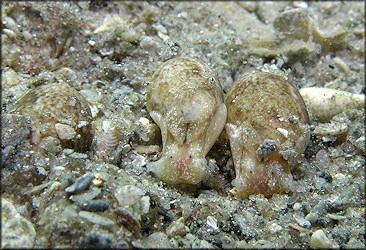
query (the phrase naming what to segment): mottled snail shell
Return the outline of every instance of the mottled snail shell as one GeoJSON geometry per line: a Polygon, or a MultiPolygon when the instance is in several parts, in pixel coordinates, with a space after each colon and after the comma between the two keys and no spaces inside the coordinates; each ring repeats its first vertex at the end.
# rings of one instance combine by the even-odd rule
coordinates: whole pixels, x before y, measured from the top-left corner
{"type": "Polygon", "coordinates": [[[31,142],[34,146],[42,151],[39,147],[39,143],[43,138],[51,136],[58,139],[63,148],[71,148],[79,152],[84,152],[89,149],[92,137],[91,125],[92,115],[88,103],[81,94],[67,83],[61,82],[57,83],[52,83],[40,86],[30,91],[21,98],[17,103],[15,109],[17,113],[30,117],[32,125],[31,134],[31,142]]]}
{"type": "Polygon", "coordinates": [[[308,113],[303,100],[297,89],[280,76],[271,73],[257,72],[245,75],[234,84],[227,94],[225,99],[228,115],[225,129],[229,138],[236,176],[232,183],[234,187],[232,193],[239,198],[246,198],[252,194],[262,194],[268,197],[275,193],[280,193],[288,190],[292,180],[291,170],[298,162],[308,143],[310,138],[308,113]]]}
{"type": "Polygon", "coordinates": [[[226,108],[223,102],[223,92],[216,76],[206,64],[198,60],[187,58],[174,58],[162,64],[153,75],[152,80],[147,89],[147,108],[152,118],[160,128],[162,136],[163,146],[162,156],[157,162],[149,163],[147,167],[151,171],[160,179],[170,184],[197,184],[202,180],[206,169],[206,162],[205,157],[208,152],[222,131],[226,120],[226,108]]]}

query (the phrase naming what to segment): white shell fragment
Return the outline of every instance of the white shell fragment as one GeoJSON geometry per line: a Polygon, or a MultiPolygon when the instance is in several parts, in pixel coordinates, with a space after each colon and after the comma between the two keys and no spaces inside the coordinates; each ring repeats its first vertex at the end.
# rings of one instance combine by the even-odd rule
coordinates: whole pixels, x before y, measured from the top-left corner
{"type": "Polygon", "coordinates": [[[217,223],[217,219],[215,217],[211,216],[207,216],[207,225],[208,225],[216,231],[217,229],[218,231],[217,223]]]}
{"type": "Polygon", "coordinates": [[[313,233],[310,239],[310,244],[312,248],[321,248],[326,249],[338,247],[339,246],[334,245],[327,237],[322,229],[319,229],[313,233]]]}
{"type": "Polygon", "coordinates": [[[277,128],[277,129],[284,137],[288,138],[288,134],[289,134],[288,130],[281,128],[277,128]]]}
{"type": "Polygon", "coordinates": [[[365,96],[361,94],[354,94],[349,92],[327,88],[310,87],[312,88],[303,88],[299,90],[299,92],[303,98],[305,102],[309,112],[312,117],[320,122],[327,122],[334,116],[348,109],[361,109],[365,107],[365,96]]]}

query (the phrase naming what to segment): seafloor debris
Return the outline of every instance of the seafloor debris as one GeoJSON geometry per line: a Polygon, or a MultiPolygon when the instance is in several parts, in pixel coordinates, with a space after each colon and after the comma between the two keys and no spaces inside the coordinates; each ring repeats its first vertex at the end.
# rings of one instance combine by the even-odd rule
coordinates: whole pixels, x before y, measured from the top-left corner
{"type": "Polygon", "coordinates": [[[90,184],[94,177],[94,174],[90,173],[86,173],[78,178],[72,185],[65,189],[66,192],[69,193],[78,193],[82,191],[87,188],[90,184]]]}
{"type": "MultiPolygon", "coordinates": [[[[184,190],[181,185],[173,186],[150,175],[145,163],[157,161],[161,156],[162,143],[160,129],[149,114],[146,101],[147,88],[154,72],[163,62],[178,57],[199,58],[215,72],[225,95],[236,81],[247,72],[264,71],[280,75],[299,89],[316,86],[360,94],[364,94],[364,40],[364,3],[355,1],[262,2],[106,1],[62,1],[54,2],[2,1],[2,59],[1,90],[2,122],[1,175],[2,197],[13,203],[17,213],[31,223],[30,228],[15,216],[4,224],[15,226],[10,229],[2,224],[2,240],[8,235],[22,247],[49,248],[125,248],[137,247],[156,248],[307,248],[312,247],[311,235],[320,228],[335,248],[363,249],[365,245],[365,177],[365,114],[363,108],[347,108],[326,121],[313,120],[311,126],[311,141],[292,172],[292,192],[275,194],[269,199],[260,194],[251,195],[246,199],[237,199],[230,194],[235,173],[229,145],[224,132],[205,157],[208,162],[204,179],[191,190],[184,190]],[[94,142],[80,154],[73,144],[65,146],[62,142],[78,133],[71,125],[60,120],[55,128],[55,134],[41,139],[36,148],[31,143],[33,124],[23,115],[10,113],[11,107],[29,88],[36,91],[43,86],[62,82],[70,85],[85,98],[92,111],[93,125],[108,121],[122,133],[122,138],[105,158],[96,157],[97,138],[104,130],[92,131],[94,142]],[[84,190],[70,195],[64,190],[86,173],[93,173],[95,177],[84,190]],[[30,245],[20,239],[29,239],[30,245]]],[[[281,144],[269,138],[253,148],[259,157],[265,159],[276,153],[281,144]]],[[[291,136],[290,130],[280,127],[273,131],[280,136],[291,136]]],[[[295,125],[301,123],[300,117],[291,116],[289,122],[295,125]]],[[[280,155],[291,159],[291,150],[280,155]]],[[[2,218],[6,218],[6,210],[2,209],[2,218]]]]}
{"type": "Polygon", "coordinates": [[[34,245],[36,237],[36,233],[34,225],[29,221],[19,214],[15,207],[8,199],[2,198],[1,201],[1,248],[32,248],[34,245]]]}
{"type": "Polygon", "coordinates": [[[310,114],[316,121],[323,122],[329,122],[330,119],[336,115],[341,113],[349,109],[360,109],[365,108],[365,94],[356,94],[340,90],[333,89],[327,88],[322,88],[312,87],[310,88],[301,88],[299,91],[305,102],[310,114]]]}

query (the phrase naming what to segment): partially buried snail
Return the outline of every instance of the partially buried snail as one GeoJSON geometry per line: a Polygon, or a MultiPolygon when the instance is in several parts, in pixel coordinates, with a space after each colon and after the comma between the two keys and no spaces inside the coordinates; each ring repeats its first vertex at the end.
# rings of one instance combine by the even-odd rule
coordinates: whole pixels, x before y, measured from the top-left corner
{"type": "Polygon", "coordinates": [[[62,148],[71,148],[82,153],[89,149],[92,137],[91,125],[92,117],[88,103],[78,91],[65,82],[58,83],[51,83],[40,86],[27,92],[14,106],[13,110],[20,114],[30,117],[32,123],[31,142],[36,150],[44,153],[42,146],[42,140],[51,137],[59,141],[62,148]]]}
{"type": "Polygon", "coordinates": [[[225,128],[229,139],[236,176],[232,183],[234,187],[231,192],[238,198],[246,198],[252,194],[262,194],[268,197],[275,193],[281,193],[288,190],[292,179],[291,170],[298,162],[310,139],[309,118],[305,104],[299,92],[291,84],[281,77],[271,73],[257,72],[245,75],[234,84],[227,94],[225,101],[227,109],[227,123],[225,128]]]}
{"type": "Polygon", "coordinates": [[[195,59],[185,58],[174,58],[161,65],[152,76],[152,81],[148,87],[147,92],[147,107],[153,120],[157,123],[161,130],[163,146],[162,156],[159,160],[148,164],[148,170],[152,171],[158,178],[169,184],[197,184],[203,179],[206,169],[206,163],[205,156],[213,145],[223,129],[226,121],[226,108],[223,102],[223,92],[217,78],[210,68],[204,63],[195,59]]]}

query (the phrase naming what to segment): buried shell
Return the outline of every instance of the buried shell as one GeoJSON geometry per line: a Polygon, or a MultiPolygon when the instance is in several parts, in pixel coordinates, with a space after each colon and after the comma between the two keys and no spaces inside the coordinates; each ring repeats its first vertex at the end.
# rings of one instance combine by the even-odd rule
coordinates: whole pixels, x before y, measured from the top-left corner
{"type": "Polygon", "coordinates": [[[147,90],[147,107],[153,120],[157,123],[160,128],[163,142],[163,149],[161,158],[157,162],[149,163],[147,166],[149,170],[156,174],[158,178],[170,184],[197,184],[203,179],[206,169],[206,162],[205,157],[208,152],[220,134],[224,126],[226,119],[226,108],[223,102],[223,92],[217,78],[210,68],[203,62],[187,58],[175,58],[166,62],[157,69],[147,90]]]}
{"type": "Polygon", "coordinates": [[[330,119],[336,115],[348,109],[363,109],[365,106],[365,96],[362,94],[356,94],[340,90],[325,88],[311,87],[309,88],[303,88],[299,90],[299,92],[303,98],[305,102],[311,116],[316,120],[323,123],[325,122],[329,122],[330,119]]]}
{"type": "Polygon", "coordinates": [[[239,198],[245,198],[252,194],[263,194],[268,197],[275,193],[280,193],[288,189],[292,179],[291,170],[295,165],[308,144],[310,136],[308,125],[309,119],[303,99],[295,88],[281,77],[270,73],[259,72],[247,74],[237,81],[228,92],[225,101],[228,113],[226,132],[229,138],[236,176],[232,183],[234,187],[232,193],[239,198]]]}
{"type": "Polygon", "coordinates": [[[18,113],[29,117],[31,121],[31,142],[36,148],[42,152],[41,145],[42,139],[50,136],[58,139],[63,148],[72,148],[77,151],[84,152],[89,149],[92,137],[91,130],[91,122],[92,118],[90,109],[86,100],[72,87],[68,83],[61,82],[43,85],[35,89],[31,90],[21,97],[12,110],[18,113]]]}

